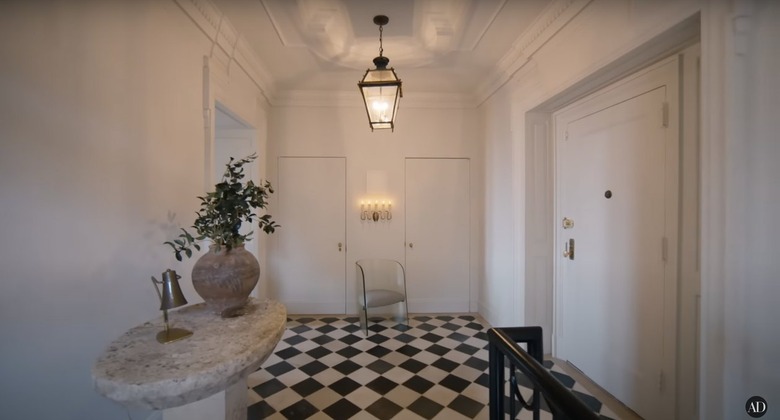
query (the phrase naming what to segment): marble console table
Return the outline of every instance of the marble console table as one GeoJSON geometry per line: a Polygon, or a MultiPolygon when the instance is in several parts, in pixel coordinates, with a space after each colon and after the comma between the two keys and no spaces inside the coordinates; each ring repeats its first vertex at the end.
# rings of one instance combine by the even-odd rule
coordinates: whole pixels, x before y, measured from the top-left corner
{"type": "Polygon", "coordinates": [[[194,332],[191,337],[163,345],[156,341],[156,334],[164,328],[162,319],[140,325],[131,329],[109,345],[93,366],[92,375],[96,391],[126,407],[162,410],[164,420],[185,419],[218,419],[245,420],[247,401],[246,377],[258,369],[275,348],[285,329],[286,321],[286,308],[277,301],[251,299],[246,308],[246,315],[224,319],[208,310],[203,303],[169,312],[171,326],[184,328],[194,332]]]}

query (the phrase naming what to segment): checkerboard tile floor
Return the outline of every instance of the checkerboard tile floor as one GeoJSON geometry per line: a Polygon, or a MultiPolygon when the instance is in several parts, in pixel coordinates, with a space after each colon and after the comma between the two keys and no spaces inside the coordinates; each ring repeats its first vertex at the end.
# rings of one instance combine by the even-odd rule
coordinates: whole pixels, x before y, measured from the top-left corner
{"type": "MultiPolygon", "coordinates": [[[[406,325],[387,320],[371,323],[368,338],[360,330],[357,318],[344,316],[290,317],[283,338],[263,367],[249,376],[248,420],[267,419],[488,419],[488,358],[486,328],[478,318],[470,315],[439,315],[435,316],[413,316],[406,325]]],[[[553,375],[605,419],[617,417],[550,360],[544,363],[553,375]]],[[[541,419],[551,419],[546,404],[542,401],[541,419]]],[[[531,413],[524,410],[518,418],[531,419],[531,413]]],[[[530,389],[525,389],[522,395],[530,395],[530,389]]]]}

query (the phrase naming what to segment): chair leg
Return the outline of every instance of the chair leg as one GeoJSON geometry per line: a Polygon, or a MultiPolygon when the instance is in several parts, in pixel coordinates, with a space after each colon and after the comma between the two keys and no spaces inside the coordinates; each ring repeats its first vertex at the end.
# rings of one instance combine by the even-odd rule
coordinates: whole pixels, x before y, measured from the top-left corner
{"type": "Polygon", "coordinates": [[[405,323],[408,327],[409,323],[408,308],[405,301],[402,301],[395,304],[394,305],[393,320],[398,323],[405,323]]]}
{"type": "Polygon", "coordinates": [[[366,336],[368,335],[368,321],[367,306],[362,306],[362,312],[361,310],[359,315],[360,317],[360,326],[366,336]]]}

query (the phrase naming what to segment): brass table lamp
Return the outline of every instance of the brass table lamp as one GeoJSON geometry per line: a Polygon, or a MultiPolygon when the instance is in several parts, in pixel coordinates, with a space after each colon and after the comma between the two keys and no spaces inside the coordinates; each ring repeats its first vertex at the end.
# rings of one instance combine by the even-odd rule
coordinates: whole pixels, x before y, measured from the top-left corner
{"type": "Polygon", "coordinates": [[[151,278],[161,302],[160,308],[164,313],[165,330],[159,332],[156,336],[157,341],[161,343],[168,343],[189,337],[193,334],[191,331],[179,328],[170,328],[168,318],[168,310],[188,304],[178,284],[179,277],[174,270],[168,269],[162,275],[162,281],[157,281],[153,275],[151,278]],[[162,285],[162,294],[157,286],[158,284],[162,285]]]}

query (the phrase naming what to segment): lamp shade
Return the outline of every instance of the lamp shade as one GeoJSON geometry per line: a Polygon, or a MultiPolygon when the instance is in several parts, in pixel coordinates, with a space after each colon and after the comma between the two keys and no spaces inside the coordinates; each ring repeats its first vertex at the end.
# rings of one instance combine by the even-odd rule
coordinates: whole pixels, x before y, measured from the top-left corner
{"type": "Polygon", "coordinates": [[[181,276],[177,275],[175,271],[168,269],[162,275],[163,280],[162,282],[162,293],[160,297],[161,305],[160,310],[166,310],[171,309],[185,305],[188,303],[181,290],[178,281],[181,276]]]}
{"type": "Polygon", "coordinates": [[[402,97],[402,83],[395,73],[393,68],[387,69],[378,65],[377,69],[367,70],[362,80],[358,83],[364,102],[372,131],[376,129],[394,129],[394,123],[398,108],[399,102],[399,98],[402,97]]]}

